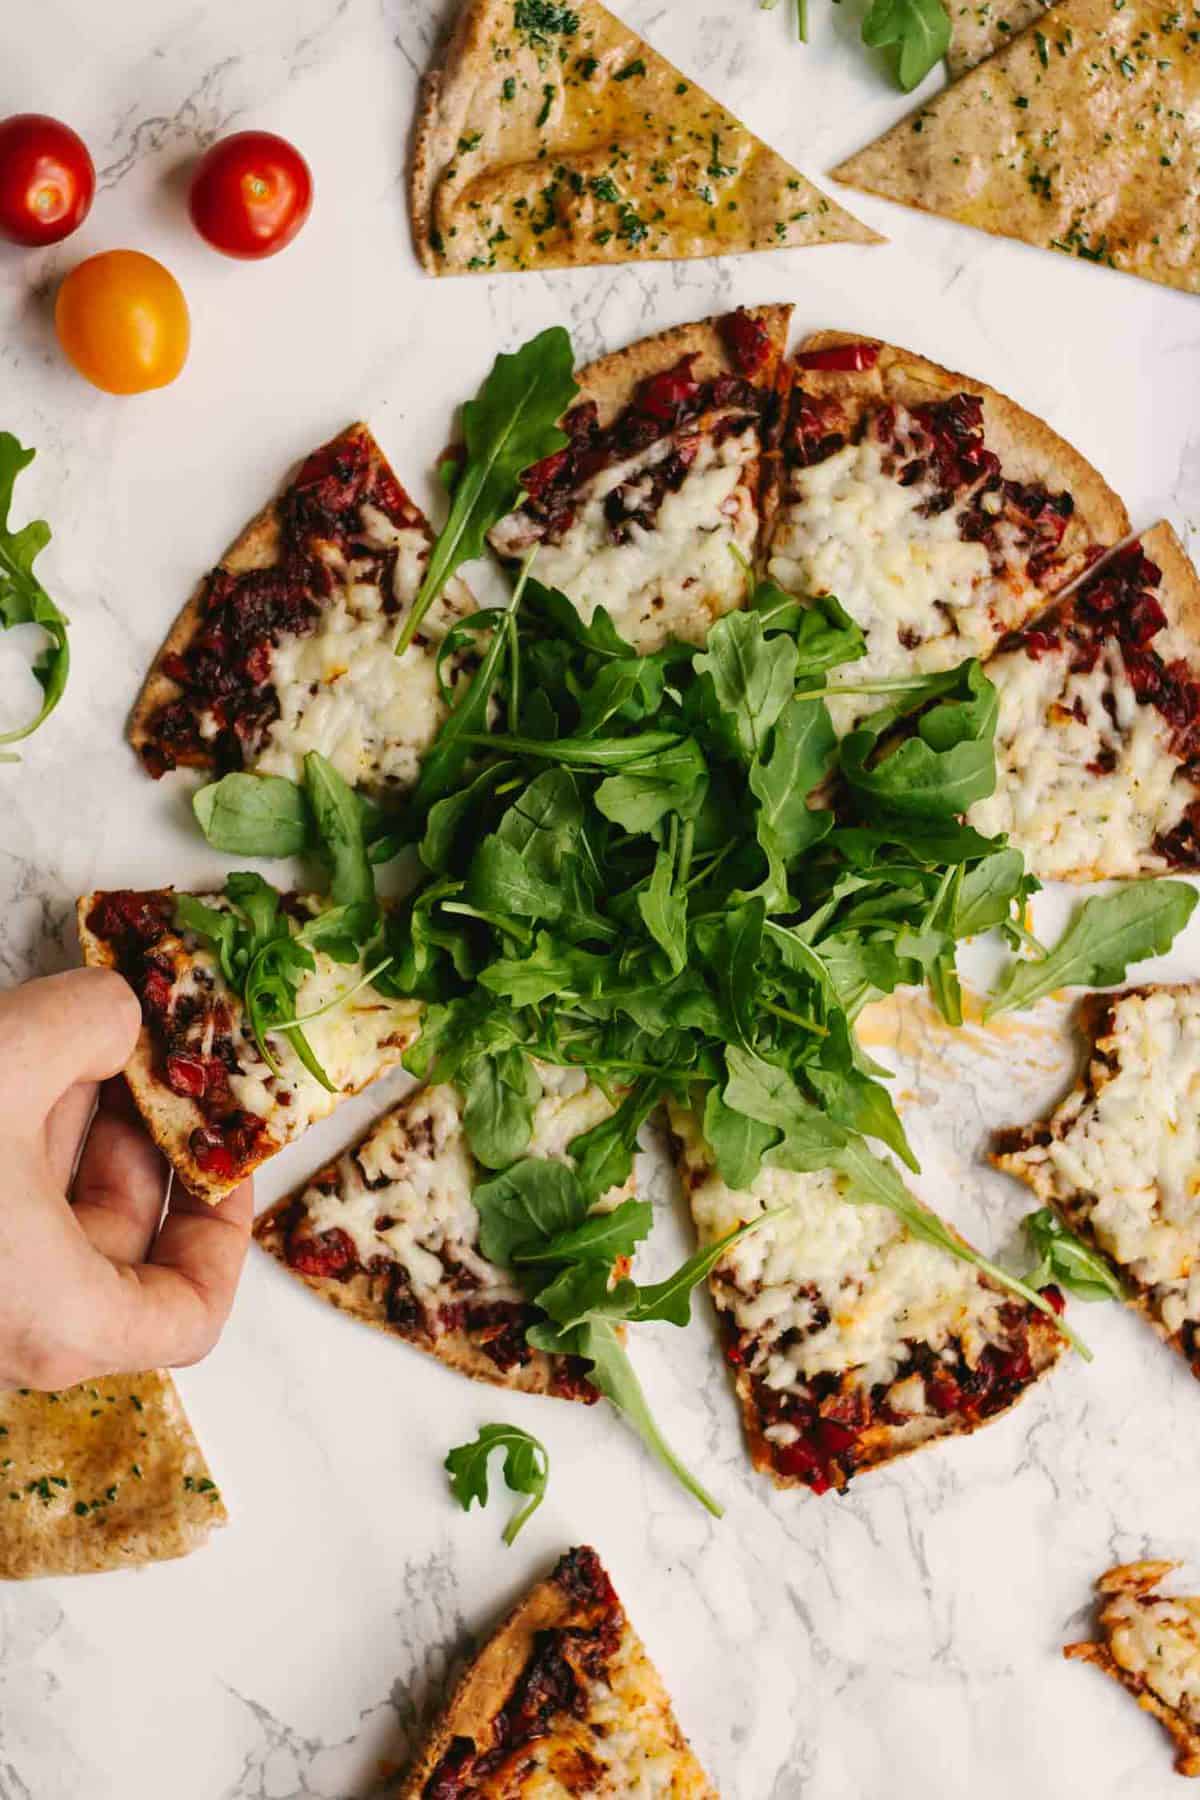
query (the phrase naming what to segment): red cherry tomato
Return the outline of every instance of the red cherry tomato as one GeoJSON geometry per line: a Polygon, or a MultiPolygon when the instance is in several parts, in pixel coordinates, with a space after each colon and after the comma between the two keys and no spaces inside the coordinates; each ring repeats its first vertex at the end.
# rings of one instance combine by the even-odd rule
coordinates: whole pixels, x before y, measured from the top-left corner
{"type": "Polygon", "coordinates": [[[43,246],[60,241],[79,228],[90,208],[95,190],[95,169],[84,141],[70,127],[47,115],[29,113],[13,115],[0,121],[0,236],[24,246],[43,246]]]}
{"type": "Polygon", "coordinates": [[[220,140],[207,151],[196,168],[190,190],[190,213],[197,231],[216,249],[235,258],[257,259],[279,252],[297,235],[311,211],[313,184],[308,164],[300,153],[282,137],[264,131],[243,131],[220,140]]]}

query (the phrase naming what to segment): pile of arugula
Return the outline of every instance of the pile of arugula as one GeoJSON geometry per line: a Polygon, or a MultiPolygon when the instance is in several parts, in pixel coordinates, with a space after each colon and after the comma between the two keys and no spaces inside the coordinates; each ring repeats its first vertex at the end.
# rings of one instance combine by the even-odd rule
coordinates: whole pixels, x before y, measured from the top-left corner
{"type": "MultiPolygon", "coordinates": [[[[31,736],[58,705],[66,685],[70,664],[66,619],[44,589],[33,569],[34,561],[50,540],[50,528],[44,520],[32,520],[19,530],[10,529],[9,518],[17,475],[34,460],[35,451],[24,448],[13,434],[0,431],[0,630],[28,624],[39,627],[49,641],[33,662],[33,673],[44,694],[38,713],[24,725],[0,733],[0,746],[6,746],[31,736]]],[[[0,748],[0,761],[9,762],[20,760],[13,752],[0,748]]]]}

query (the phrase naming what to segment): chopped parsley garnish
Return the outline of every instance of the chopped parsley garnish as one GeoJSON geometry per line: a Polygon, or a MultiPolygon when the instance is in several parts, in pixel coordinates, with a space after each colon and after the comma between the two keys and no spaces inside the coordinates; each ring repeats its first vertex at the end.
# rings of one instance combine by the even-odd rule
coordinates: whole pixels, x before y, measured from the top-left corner
{"type": "Polygon", "coordinates": [[[570,37],[578,31],[580,23],[579,15],[567,5],[557,4],[552,0],[514,0],[514,23],[517,30],[522,32],[533,47],[550,48],[550,39],[557,36],[570,37]]]}

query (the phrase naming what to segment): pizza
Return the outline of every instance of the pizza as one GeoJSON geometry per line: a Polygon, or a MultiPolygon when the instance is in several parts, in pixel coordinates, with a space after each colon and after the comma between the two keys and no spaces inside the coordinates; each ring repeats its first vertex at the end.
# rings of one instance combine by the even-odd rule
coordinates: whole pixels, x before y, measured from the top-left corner
{"type": "Polygon", "coordinates": [[[842,241],[878,242],[878,235],[852,218],[596,0],[561,5],[539,0],[466,0],[444,57],[422,84],[410,178],[410,207],[414,241],[429,274],[488,272],[696,257],[842,241]]]}
{"type": "Polygon", "coordinates": [[[950,75],[954,81],[1003,46],[1028,25],[1043,20],[1053,0],[1002,0],[999,5],[990,0],[950,0],[951,36],[946,58],[950,75]]]}
{"type": "MultiPolygon", "coordinates": [[[[419,1030],[420,1002],[385,998],[369,985],[304,1027],[313,1051],[336,1091],[330,1092],[305,1066],[288,1036],[274,1033],[269,1039],[277,1073],[263,1057],[238,996],[226,981],[214,952],[176,921],[173,890],[93,892],[78,903],[79,934],[86,964],[117,968],[134,988],[142,1005],[143,1025],[125,1077],[147,1128],[186,1188],[215,1205],[268,1158],[398,1061],[419,1030]]],[[[315,971],[303,978],[297,991],[297,1016],[309,1014],[355,986],[362,973],[317,951],[315,971]]],[[[297,925],[320,909],[318,900],[287,895],[284,909],[297,925]]],[[[204,895],[204,903],[220,911],[229,906],[223,895],[204,895]]]]}
{"type": "MultiPolygon", "coordinates": [[[[833,687],[949,669],[970,657],[982,657],[1129,530],[1124,506],[1094,468],[1045,424],[996,390],[894,346],[827,330],[807,339],[794,359],[766,559],[767,573],[781,588],[799,595],[833,594],[866,634],[866,655],[829,675],[833,687]]],[[[876,696],[833,700],[830,713],[841,732],[882,703],[876,696]]]]}
{"type": "MultiPolygon", "coordinates": [[[[380,1118],[361,1141],[257,1219],[256,1240],[322,1298],[340,1310],[423,1349],[451,1368],[502,1386],[591,1402],[596,1398],[579,1359],[545,1355],[526,1344],[526,1331],[539,1315],[511,1270],[490,1263],[479,1248],[479,1216],[471,1197],[476,1185],[490,1176],[472,1157],[463,1129],[463,1100],[454,1086],[437,1085],[417,1090],[380,1118]]],[[[534,1063],[543,1092],[536,1106],[527,1155],[566,1158],[570,1142],[611,1115],[613,1104],[581,1071],[534,1063]]],[[[609,1208],[632,1190],[615,1188],[598,1204],[609,1208]]]]}
{"type": "Polygon", "coordinates": [[[732,1191],[721,1179],[694,1114],[673,1105],[670,1124],[678,1147],[680,1175],[701,1242],[709,1245],[745,1221],[777,1207],[789,1209],[731,1247],[708,1280],[740,1406],[753,1465],[781,1486],[802,1486],[817,1494],[844,1490],[853,1477],[938,1439],[974,1431],[1014,1405],[1062,1354],[1064,1340],[1046,1315],[994,1284],[972,1265],[919,1238],[887,1207],[847,1203],[832,1170],[801,1174],[765,1166],[749,1192],[732,1191]]]}
{"type": "Polygon", "coordinates": [[[1095,1584],[1102,1599],[1098,1619],[1101,1642],[1074,1642],[1063,1649],[1067,1659],[1089,1662],[1119,1682],[1147,1712],[1159,1719],[1176,1743],[1176,1771],[1185,1776],[1200,1776],[1200,1598],[1165,1597],[1155,1591],[1179,1563],[1149,1560],[1113,1567],[1095,1584]]]}
{"type": "Polygon", "coordinates": [[[644,652],[658,649],[671,637],[701,645],[714,619],[744,603],[753,586],[752,565],[758,550],[765,469],[772,449],[777,409],[776,382],[785,346],[790,307],[748,308],[650,337],[578,371],[580,397],[563,420],[568,446],[524,472],[525,503],[493,529],[489,541],[501,557],[515,561],[536,547],[536,580],[567,595],[586,622],[603,605],[621,635],[644,652]]]}
{"type": "Polygon", "coordinates": [[[995,792],[970,810],[969,821],[983,833],[1006,832],[1038,877],[1079,881],[1200,869],[1200,580],[1170,526],[1161,524],[1108,560],[1061,605],[1009,637],[985,670],[998,690],[995,792]]]}
{"type": "Polygon", "coordinates": [[[1145,0],[1061,0],[1006,43],[834,171],[837,180],[902,204],[1188,292],[1200,292],[1200,112],[1200,17],[1193,2],[1176,9],[1145,0]]]}
{"type": "Polygon", "coordinates": [[[1088,1064],[1079,1084],[1046,1122],[1001,1133],[992,1154],[993,1163],[1027,1183],[1082,1238],[1109,1259],[1120,1272],[1131,1303],[1200,1376],[1200,984],[1138,987],[1115,995],[1091,995],[1083,1004],[1080,1022],[1090,1044],[1088,1064]]]}
{"type": "MultiPolygon", "coordinates": [[[[131,718],[130,739],[152,776],[182,766],[222,772],[245,768],[299,780],[306,752],[319,751],[350,784],[377,798],[412,786],[423,753],[447,715],[437,673],[437,648],[451,625],[476,607],[463,581],[451,580],[402,656],[393,655],[399,631],[422,582],[432,539],[427,520],[403,490],[367,427],[357,423],[308,457],[284,492],[255,517],[188,601],[155,659],[131,718]]],[[[451,688],[464,674],[463,657],[448,656],[442,674],[451,688]]]]}
{"type": "Polygon", "coordinates": [[[550,1575],[535,1585],[470,1663],[399,1791],[399,1800],[554,1800],[586,1795],[597,1800],[718,1800],[716,1793],[679,1730],[668,1695],[594,1550],[586,1547],[566,1551],[550,1575]]]}
{"type": "Polygon", "coordinates": [[[151,1370],[145,1374],[105,1376],[58,1393],[0,1391],[0,1580],[97,1572],[180,1557],[202,1546],[213,1528],[227,1522],[225,1507],[168,1374],[151,1370]]]}

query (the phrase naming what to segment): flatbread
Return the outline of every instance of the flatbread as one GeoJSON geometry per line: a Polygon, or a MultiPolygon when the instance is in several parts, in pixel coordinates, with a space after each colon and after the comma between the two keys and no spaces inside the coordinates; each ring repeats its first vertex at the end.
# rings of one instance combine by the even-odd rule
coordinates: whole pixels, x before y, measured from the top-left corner
{"type": "Polygon", "coordinates": [[[0,1391],[0,1578],[8,1580],[107,1571],[184,1556],[203,1545],[213,1527],[227,1523],[227,1513],[169,1375],[153,1370],[145,1374],[102,1377],[58,1393],[0,1391]]]}
{"type": "Polygon", "coordinates": [[[833,172],[837,180],[910,206],[1193,293],[1200,290],[1200,53],[1195,2],[1179,11],[1142,0],[1061,0],[1045,17],[833,172]]]}
{"type": "Polygon", "coordinates": [[[536,545],[535,577],[565,594],[587,620],[603,605],[621,635],[647,653],[671,638],[702,644],[715,618],[743,604],[753,583],[769,470],[776,447],[779,414],[778,387],[791,309],[785,305],[747,308],[655,334],[579,370],[579,396],[564,421],[568,447],[525,473],[529,499],[494,528],[489,539],[496,552],[514,563],[536,545]]]}
{"type": "MultiPolygon", "coordinates": [[[[1046,423],[986,383],[949,370],[914,352],[847,332],[821,331],[804,340],[793,362],[766,556],[767,573],[790,593],[835,595],[866,633],[866,656],[831,675],[833,687],[954,667],[968,656],[988,656],[1003,636],[1039,610],[1130,529],[1124,505],[1094,467],[1046,423]]],[[[830,711],[837,729],[847,730],[880,699],[835,700],[830,711]]]]}
{"type": "MultiPolygon", "coordinates": [[[[190,1193],[215,1205],[274,1153],[398,1062],[418,1033],[422,1008],[418,1001],[386,999],[369,986],[309,1025],[305,1034],[337,1090],[330,1094],[305,1068],[290,1043],[275,1034],[272,1041],[280,1073],[277,1077],[263,1060],[243,1015],[241,1000],[227,985],[213,953],[172,923],[172,889],[85,895],[78,903],[78,932],[86,965],[118,968],[139,994],[144,1020],[124,1077],[148,1131],[190,1193]],[[199,1099],[171,1084],[169,1050],[205,1067],[206,1088],[199,1099]],[[137,930],[117,930],[120,914],[141,922],[137,930]],[[165,1019],[180,1033],[168,1046],[165,1019]],[[253,1129],[238,1131],[239,1121],[249,1121],[253,1129]],[[161,989],[162,1005],[152,998],[161,989]]],[[[356,982],[356,971],[317,952],[317,968],[296,990],[300,1012],[308,1012],[356,982]]],[[[206,904],[223,906],[222,896],[205,895],[206,904]]]]}
{"type": "Polygon", "coordinates": [[[956,80],[1005,45],[1026,26],[1043,19],[1052,6],[1053,0],[982,0],[976,5],[967,0],[950,0],[951,37],[946,59],[951,79],[956,80]]]}
{"type": "Polygon", "coordinates": [[[441,64],[423,82],[409,187],[413,236],[421,263],[432,274],[517,270],[692,257],[840,241],[875,243],[879,236],[842,210],[595,0],[571,0],[569,7],[540,0],[467,0],[441,64]]]}
{"type": "Polygon", "coordinates": [[[854,1477],[946,1437],[972,1433],[1010,1409],[1057,1363],[1066,1342],[1045,1314],[1006,1293],[971,1265],[938,1246],[920,1242],[888,1208],[846,1202],[831,1171],[804,1174],[765,1166],[750,1192],[734,1192],[722,1181],[695,1114],[672,1103],[671,1118],[682,1181],[702,1243],[713,1243],[742,1222],[779,1207],[790,1211],[738,1241],[708,1278],[740,1407],[752,1465],[782,1487],[799,1486],[816,1494],[844,1490],[854,1477]]]}
{"type": "Polygon", "coordinates": [[[1182,1565],[1176,1562],[1147,1560],[1112,1568],[1095,1583],[1102,1600],[1098,1618],[1101,1642],[1075,1642],[1063,1648],[1066,1659],[1089,1662],[1120,1683],[1142,1707],[1164,1725],[1176,1744],[1176,1772],[1186,1776],[1200,1776],[1200,1598],[1167,1598],[1154,1592],[1166,1576],[1182,1565]]]}
{"type": "MultiPolygon", "coordinates": [[[[476,607],[463,581],[452,579],[402,657],[392,655],[400,626],[420,587],[433,537],[428,521],[402,487],[366,425],[358,422],[306,458],[278,498],[256,515],[188,600],[155,658],[129,720],[129,740],[154,777],[180,766],[220,771],[242,767],[299,780],[307,750],[320,750],[350,784],[379,798],[402,791],[414,783],[421,757],[447,713],[437,683],[436,650],[451,624],[476,607]]],[[[452,656],[443,671],[452,686],[461,668],[452,656]]]]}
{"type": "Polygon", "coordinates": [[[1088,881],[1200,870],[1200,783],[1196,761],[1200,746],[1200,580],[1171,527],[1163,522],[1106,561],[1059,605],[1015,634],[985,667],[998,692],[995,791],[970,809],[968,821],[986,835],[1005,831],[1040,879],[1088,881]]]}
{"type": "Polygon", "coordinates": [[[996,1166],[1026,1183],[1082,1239],[1117,1268],[1129,1303],[1200,1377],[1200,984],[1146,986],[1084,999],[1078,1023],[1088,1045],[1088,1059],[1081,1080],[1048,1120],[999,1133],[990,1158],[996,1166]]]}
{"type": "MultiPolygon", "coordinates": [[[[257,1219],[256,1241],[321,1299],[348,1315],[404,1340],[461,1373],[506,1388],[592,1402],[597,1398],[579,1359],[546,1355],[527,1346],[525,1332],[538,1316],[510,1271],[486,1260],[479,1247],[479,1215],[470,1197],[475,1186],[489,1177],[472,1155],[463,1130],[463,1099],[451,1085],[419,1089],[380,1117],[360,1141],[257,1219]]],[[[543,1092],[536,1104],[528,1155],[566,1157],[570,1141],[612,1115],[612,1103],[581,1071],[534,1064],[543,1092]]],[[[632,1183],[603,1197],[601,1207],[610,1207],[632,1192],[632,1183]]]]}
{"type": "Polygon", "coordinates": [[[664,1686],[633,1629],[594,1550],[584,1547],[566,1552],[551,1575],[534,1586],[469,1665],[398,1793],[397,1800],[431,1800],[440,1793],[468,1793],[476,1800],[523,1800],[549,1794],[668,1795],[674,1800],[719,1800],[683,1736],[664,1686]]]}

